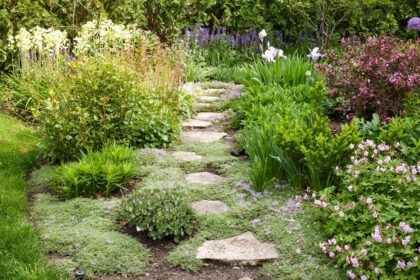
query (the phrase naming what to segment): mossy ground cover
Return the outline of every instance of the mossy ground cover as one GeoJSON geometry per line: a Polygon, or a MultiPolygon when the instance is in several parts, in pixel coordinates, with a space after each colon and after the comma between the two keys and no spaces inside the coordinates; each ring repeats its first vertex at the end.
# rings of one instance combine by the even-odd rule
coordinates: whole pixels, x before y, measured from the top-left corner
{"type": "Polygon", "coordinates": [[[18,121],[4,115],[0,114],[0,279],[62,279],[63,276],[57,271],[48,266],[42,257],[41,247],[36,233],[27,218],[27,206],[26,185],[24,179],[27,169],[33,165],[36,157],[36,150],[35,145],[36,135],[28,128],[24,126],[18,121]]]}
{"type": "MultiPolygon", "coordinates": [[[[166,257],[165,265],[187,271],[193,275],[205,266],[204,262],[195,258],[197,248],[206,240],[228,238],[249,231],[253,232],[260,241],[276,243],[279,253],[278,261],[263,264],[260,269],[261,273],[274,279],[343,279],[343,272],[334,267],[333,262],[320,253],[319,244],[324,239],[310,205],[303,203],[299,197],[304,192],[279,184],[268,193],[255,194],[248,188],[250,164],[245,158],[230,156],[231,144],[223,141],[210,143],[178,142],[166,150],[152,149],[138,150],[136,158],[139,181],[133,188],[175,188],[183,193],[183,197],[190,203],[199,200],[220,200],[231,207],[231,211],[221,215],[198,215],[198,226],[193,235],[174,245],[166,257]],[[223,182],[212,185],[189,184],[185,178],[188,173],[203,172],[204,170],[224,177],[223,182]],[[193,152],[203,157],[199,160],[183,161],[171,156],[174,151],[193,152]]],[[[141,240],[119,231],[118,216],[120,198],[106,199],[85,199],[79,198],[67,201],[60,201],[48,194],[38,194],[34,209],[34,215],[46,250],[53,254],[63,256],[51,262],[61,269],[68,271],[75,267],[85,267],[90,275],[119,274],[132,276],[144,274],[150,268],[149,263],[154,261],[151,252],[141,244],[141,240]]],[[[48,168],[33,175],[33,183],[38,186],[43,186],[48,168]]]]}

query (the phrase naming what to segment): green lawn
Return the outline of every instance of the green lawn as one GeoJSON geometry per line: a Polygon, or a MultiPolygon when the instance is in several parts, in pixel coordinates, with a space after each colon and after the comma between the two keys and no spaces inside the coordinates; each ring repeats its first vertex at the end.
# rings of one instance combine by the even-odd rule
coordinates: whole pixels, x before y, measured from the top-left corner
{"type": "Polygon", "coordinates": [[[1,114],[0,115],[0,279],[63,279],[59,273],[48,267],[43,259],[40,244],[36,233],[27,218],[27,201],[24,178],[26,170],[34,163],[36,156],[35,144],[36,138],[35,134],[29,129],[16,120],[1,114]]]}

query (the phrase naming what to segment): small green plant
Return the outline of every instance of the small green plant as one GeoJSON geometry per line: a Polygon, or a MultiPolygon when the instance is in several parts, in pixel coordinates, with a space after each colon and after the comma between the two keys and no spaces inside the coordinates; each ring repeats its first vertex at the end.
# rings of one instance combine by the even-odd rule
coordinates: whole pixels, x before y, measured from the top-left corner
{"type": "Polygon", "coordinates": [[[419,164],[411,165],[400,159],[401,146],[397,142],[392,146],[383,142],[378,144],[371,140],[367,140],[351,145],[354,151],[351,157],[352,163],[345,168],[337,171],[342,183],[338,189],[328,188],[319,193],[314,203],[320,211],[324,227],[329,236],[329,240],[320,244],[321,249],[347,271],[348,276],[352,279],[393,279],[416,279],[420,278],[418,251],[420,236],[418,228],[420,224],[419,207],[419,185],[418,180],[419,164]]]}
{"type": "Polygon", "coordinates": [[[88,197],[92,197],[98,194],[105,196],[109,196],[115,191],[124,188],[130,179],[134,177],[136,173],[136,167],[134,163],[134,152],[130,149],[123,146],[112,145],[108,145],[100,152],[89,152],[82,157],[82,159],[77,162],[66,163],[54,168],[51,173],[50,184],[53,189],[62,195],[67,198],[72,198],[80,196],[88,197]]]}
{"type": "Polygon", "coordinates": [[[169,189],[155,189],[141,188],[132,192],[127,199],[122,202],[123,215],[123,219],[127,220],[129,225],[136,228],[137,231],[145,232],[150,237],[154,239],[162,239],[166,237],[173,237],[177,243],[183,237],[191,234],[196,223],[196,218],[193,210],[183,198],[182,194],[175,190],[169,189]]]}

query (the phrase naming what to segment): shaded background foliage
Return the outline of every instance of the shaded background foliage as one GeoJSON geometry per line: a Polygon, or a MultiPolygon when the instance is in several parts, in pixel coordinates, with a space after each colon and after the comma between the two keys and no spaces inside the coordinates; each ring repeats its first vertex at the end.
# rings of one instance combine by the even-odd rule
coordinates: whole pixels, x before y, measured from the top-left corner
{"type": "MultiPolygon", "coordinates": [[[[265,28],[269,30],[285,30],[297,34],[303,30],[310,30],[314,29],[313,22],[319,15],[316,10],[317,5],[324,4],[328,7],[337,7],[329,14],[337,22],[349,9],[351,13],[335,27],[336,37],[350,33],[377,33],[383,31],[392,31],[402,36],[408,36],[405,29],[407,20],[411,17],[420,15],[420,2],[413,0],[359,0],[355,1],[339,0],[303,0],[299,1],[291,0],[205,0],[201,1],[181,0],[33,0],[0,0],[0,59],[1,69],[5,69],[8,64],[6,41],[8,34],[13,33],[22,27],[47,26],[65,27],[79,26],[92,18],[107,17],[117,23],[135,23],[140,27],[156,32],[165,42],[175,39],[183,27],[197,23],[207,27],[224,26],[231,31],[246,30],[252,28],[265,28]]],[[[68,29],[70,36],[72,30],[68,29]]]]}

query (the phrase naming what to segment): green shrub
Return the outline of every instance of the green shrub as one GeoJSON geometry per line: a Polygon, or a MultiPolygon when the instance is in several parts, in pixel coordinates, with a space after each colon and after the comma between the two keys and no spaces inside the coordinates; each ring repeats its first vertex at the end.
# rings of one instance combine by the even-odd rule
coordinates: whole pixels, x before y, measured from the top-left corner
{"type": "Polygon", "coordinates": [[[417,175],[419,171],[419,164],[411,166],[399,158],[400,154],[399,148],[394,148],[383,143],[377,144],[370,140],[361,142],[357,145],[351,158],[353,162],[345,169],[341,170],[337,173],[342,181],[340,188],[336,189],[330,188],[321,192],[315,202],[320,211],[324,227],[331,239],[320,244],[324,253],[337,260],[340,266],[346,269],[349,276],[354,278],[381,279],[418,279],[420,275],[418,253],[420,234],[418,230],[420,225],[419,198],[419,185],[417,175]]]}
{"type": "Polygon", "coordinates": [[[196,219],[193,211],[187,202],[185,202],[181,193],[171,189],[155,189],[141,188],[133,191],[129,196],[122,204],[123,211],[122,218],[127,220],[129,225],[136,228],[137,231],[145,232],[150,237],[154,239],[162,239],[166,237],[173,237],[175,241],[179,241],[183,237],[192,233],[196,223],[196,219]]]}
{"type": "MultiPolygon", "coordinates": [[[[176,88],[176,83],[167,76],[176,76],[176,72],[168,62],[159,67],[149,68],[153,63],[153,59],[143,57],[141,69],[138,64],[123,56],[105,54],[97,57],[82,57],[71,63],[70,75],[63,86],[63,91],[56,92],[54,88],[49,88],[49,98],[44,101],[42,109],[35,113],[35,119],[41,126],[42,136],[40,146],[45,155],[54,161],[75,159],[82,153],[88,150],[100,150],[106,143],[115,141],[119,143],[128,144],[138,147],[150,146],[155,147],[168,145],[179,133],[181,116],[186,108],[183,104],[183,100],[176,88]]],[[[160,53],[162,60],[166,58],[165,54],[160,53]]]]}
{"type": "Polygon", "coordinates": [[[114,191],[123,189],[127,184],[136,174],[136,167],[134,161],[134,152],[130,149],[122,146],[108,145],[100,152],[89,152],[82,157],[79,161],[64,164],[53,168],[49,181],[49,185],[57,192],[67,198],[72,198],[80,196],[89,197],[93,197],[96,195],[107,196],[111,195],[114,191]]]}

